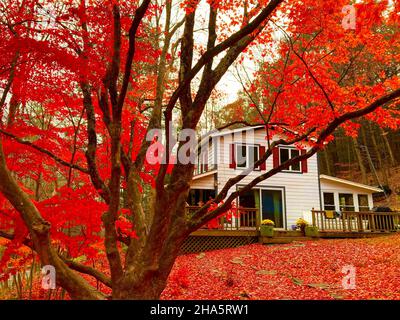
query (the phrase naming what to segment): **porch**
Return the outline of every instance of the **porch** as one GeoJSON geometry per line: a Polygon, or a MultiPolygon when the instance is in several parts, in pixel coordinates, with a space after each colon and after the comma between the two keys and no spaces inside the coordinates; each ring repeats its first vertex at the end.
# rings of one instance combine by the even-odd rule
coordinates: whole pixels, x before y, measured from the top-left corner
{"type": "MultiPolygon", "coordinates": [[[[301,231],[293,230],[286,230],[282,228],[275,228],[273,237],[264,237],[260,235],[259,229],[261,222],[261,217],[258,208],[238,208],[226,215],[220,217],[213,222],[206,225],[191,234],[182,247],[182,253],[192,253],[238,246],[254,243],[275,244],[289,243],[294,241],[315,240],[322,238],[357,238],[374,237],[388,235],[396,231],[400,231],[400,212],[374,212],[370,211],[360,212],[353,212],[345,211],[338,214],[329,211],[319,210],[311,210],[310,214],[311,218],[310,225],[318,227],[319,233],[318,237],[306,237],[301,231]]],[[[201,207],[198,206],[187,206],[187,214],[191,215],[201,207]]]]}
{"type": "MultiPolygon", "coordinates": [[[[338,212],[326,210],[311,210],[311,218],[310,225],[317,227],[321,233],[328,232],[360,233],[389,232],[400,231],[400,212],[386,212],[364,211],[360,212],[350,211],[344,211],[338,212]]],[[[241,207],[230,210],[232,211],[220,217],[211,223],[207,224],[196,232],[206,233],[209,232],[220,234],[220,231],[230,231],[230,234],[237,234],[238,231],[252,233],[258,231],[261,223],[261,216],[258,208],[244,208],[241,207]]],[[[201,207],[198,206],[187,206],[187,214],[191,215],[201,207]]],[[[275,231],[287,231],[282,228],[276,228],[275,231]]]]}
{"type": "Polygon", "coordinates": [[[320,233],[329,232],[337,232],[349,234],[350,233],[373,233],[392,232],[400,230],[400,212],[383,212],[365,211],[361,212],[347,211],[343,211],[339,212],[326,210],[311,210],[312,220],[312,225],[318,227],[320,233]]]}

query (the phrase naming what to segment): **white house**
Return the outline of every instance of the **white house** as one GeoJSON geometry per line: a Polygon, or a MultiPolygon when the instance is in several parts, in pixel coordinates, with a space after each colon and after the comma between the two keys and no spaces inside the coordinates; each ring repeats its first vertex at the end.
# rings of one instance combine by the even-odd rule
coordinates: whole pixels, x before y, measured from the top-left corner
{"type": "MultiPolygon", "coordinates": [[[[249,208],[258,208],[260,212],[260,219],[270,219],[274,221],[276,228],[290,229],[301,216],[309,221],[312,208],[319,210],[352,211],[367,211],[373,208],[373,199],[372,194],[383,191],[378,188],[342,179],[320,174],[318,168],[317,154],[298,164],[290,167],[259,183],[254,188],[237,199],[239,206],[249,208]]],[[[266,134],[263,126],[249,127],[212,133],[202,138],[203,150],[199,156],[189,195],[188,204],[197,206],[200,201],[205,202],[214,197],[224,186],[229,179],[238,175],[263,155],[267,147],[266,134]]],[[[254,169],[239,182],[229,190],[229,194],[242,187],[257,177],[290,158],[299,155],[302,151],[292,146],[281,146],[274,148],[273,153],[265,163],[254,169]]]]}

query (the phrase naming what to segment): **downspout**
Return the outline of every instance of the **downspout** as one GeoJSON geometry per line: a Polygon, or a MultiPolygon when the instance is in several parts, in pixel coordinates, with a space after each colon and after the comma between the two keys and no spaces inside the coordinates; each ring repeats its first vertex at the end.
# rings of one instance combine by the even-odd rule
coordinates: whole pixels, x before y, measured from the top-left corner
{"type": "Polygon", "coordinates": [[[319,206],[320,206],[319,210],[322,210],[322,202],[321,195],[322,193],[320,179],[320,167],[319,154],[317,151],[317,170],[318,180],[318,184],[319,196],[318,194],[319,200],[319,206]]]}

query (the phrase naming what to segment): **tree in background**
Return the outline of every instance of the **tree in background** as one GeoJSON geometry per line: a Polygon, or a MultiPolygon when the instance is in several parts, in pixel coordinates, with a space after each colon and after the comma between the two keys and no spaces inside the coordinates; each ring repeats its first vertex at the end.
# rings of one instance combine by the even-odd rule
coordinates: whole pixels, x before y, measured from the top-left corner
{"type": "MultiPolygon", "coordinates": [[[[358,126],[351,120],[365,116],[379,124],[398,126],[396,103],[400,95],[398,74],[381,76],[380,82],[367,83],[368,72],[358,72],[353,84],[337,81],[349,75],[337,66],[350,65],[358,48],[364,47],[359,57],[367,67],[370,60],[383,67],[400,58],[392,52],[398,47],[398,2],[374,4],[371,0],[357,6],[356,30],[347,30],[342,26],[344,1],[249,1],[120,1],[65,1],[58,3],[27,0],[22,1],[2,1],[0,9],[0,31],[1,133],[0,148],[1,236],[10,240],[3,256],[3,262],[22,245],[32,247],[44,265],[53,265],[57,273],[57,283],[75,299],[103,299],[107,297],[103,291],[90,284],[81,274],[89,275],[111,289],[113,299],[154,299],[160,296],[181,246],[190,233],[230,209],[235,198],[290,165],[310,157],[322,148],[339,126],[353,133],[358,126]],[[195,164],[172,163],[172,142],[168,139],[172,120],[180,125],[180,129],[195,129],[215,87],[234,62],[261,59],[263,66],[248,93],[260,97],[250,105],[257,110],[254,121],[265,125],[268,149],[255,165],[259,165],[272,154],[272,149],[279,144],[308,145],[307,152],[263,173],[246,186],[227,197],[229,189],[247,175],[246,170],[228,182],[214,199],[188,217],[185,206],[195,164]],[[165,163],[153,165],[146,157],[149,147],[161,141],[146,141],[145,136],[152,128],[166,132],[165,163]],[[88,263],[105,254],[109,272],[104,272],[88,263]],[[198,29],[206,30],[204,43],[195,37],[198,29]],[[282,139],[270,143],[270,136],[284,132],[282,139]],[[75,258],[81,255],[88,257],[87,263],[79,263],[75,258]],[[263,49],[261,58],[254,54],[255,47],[263,49]],[[272,36],[277,32],[283,33],[280,42],[272,36]],[[389,26],[395,31],[387,32],[380,26],[389,26]]],[[[185,141],[179,141],[176,149],[185,151],[185,141]]]]}

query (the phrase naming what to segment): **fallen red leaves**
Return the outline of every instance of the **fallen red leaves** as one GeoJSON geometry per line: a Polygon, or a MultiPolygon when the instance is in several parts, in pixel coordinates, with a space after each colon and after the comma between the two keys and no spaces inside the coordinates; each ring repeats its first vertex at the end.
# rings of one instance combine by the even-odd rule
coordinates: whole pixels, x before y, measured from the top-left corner
{"type": "MultiPolygon", "coordinates": [[[[370,239],[357,239],[327,240],[296,242],[284,245],[263,245],[257,244],[234,248],[181,256],[177,260],[170,276],[168,284],[162,295],[162,299],[312,299],[400,299],[400,253],[398,249],[400,245],[400,233],[395,235],[370,239]],[[342,284],[343,277],[342,268],[347,265],[355,266],[356,273],[356,290],[343,289],[342,284]]],[[[68,299],[68,295],[59,290],[49,292],[41,288],[39,275],[35,275],[32,288],[28,289],[26,283],[20,299],[68,299]]],[[[5,291],[0,290],[0,299],[18,299],[15,287],[5,291]]],[[[96,267],[107,270],[107,262],[100,258],[96,263],[96,267]]],[[[107,294],[111,294],[110,290],[102,285],[98,288],[107,294]]],[[[85,276],[89,281],[94,282],[91,277],[85,276]]]]}
{"type": "Polygon", "coordinates": [[[171,274],[169,283],[162,296],[163,299],[400,299],[400,254],[398,250],[400,243],[400,235],[370,239],[358,239],[328,240],[297,242],[285,245],[271,245],[267,246],[258,244],[197,254],[193,254],[179,257],[171,274]],[[356,289],[343,289],[342,280],[345,275],[341,269],[347,265],[353,265],[356,269],[356,289]]]}

